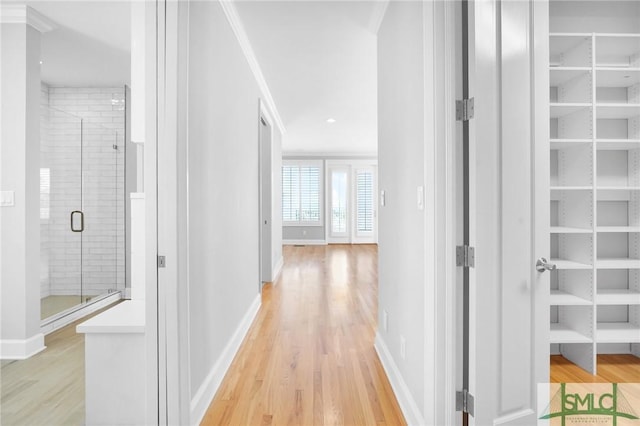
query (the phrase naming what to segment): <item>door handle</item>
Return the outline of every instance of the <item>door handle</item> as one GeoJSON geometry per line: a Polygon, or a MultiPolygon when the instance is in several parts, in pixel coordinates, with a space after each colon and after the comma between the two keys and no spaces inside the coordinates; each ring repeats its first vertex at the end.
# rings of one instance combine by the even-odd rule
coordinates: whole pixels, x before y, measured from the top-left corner
{"type": "Polygon", "coordinates": [[[542,272],[554,270],[557,268],[557,264],[549,263],[547,259],[543,257],[542,257],[537,260],[536,265],[536,269],[538,272],[542,272]]]}
{"type": "Polygon", "coordinates": [[[84,230],[84,212],[80,211],[75,210],[77,211],[72,211],[70,217],[70,223],[71,231],[74,232],[83,232],[84,230]],[[80,228],[78,229],[74,228],[74,215],[79,213],[80,217],[80,228]]]}

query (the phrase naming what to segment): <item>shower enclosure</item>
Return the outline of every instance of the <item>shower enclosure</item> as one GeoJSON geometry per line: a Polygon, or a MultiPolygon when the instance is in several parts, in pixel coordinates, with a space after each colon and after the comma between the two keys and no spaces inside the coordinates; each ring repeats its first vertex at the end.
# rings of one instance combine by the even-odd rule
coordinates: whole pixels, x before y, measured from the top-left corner
{"type": "Polygon", "coordinates": [[[92,97],[79,89],[66,90],[50,88],[48,99],[57,100],[41,107],[40,213],[41,233],[41,317],[43,325],[125,288],[125,183],[124,92],[110,90],[88,89],[84,91],[94,92],[92,97]],[[96,103],[101,98],[103,105],[96,103]]]}

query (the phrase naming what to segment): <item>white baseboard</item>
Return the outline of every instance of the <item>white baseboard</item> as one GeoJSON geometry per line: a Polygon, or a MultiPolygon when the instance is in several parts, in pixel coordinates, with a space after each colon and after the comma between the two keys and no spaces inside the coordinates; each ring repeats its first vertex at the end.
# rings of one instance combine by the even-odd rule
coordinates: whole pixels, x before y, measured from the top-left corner
{"type": "Polygon", "coordinates": [[[327,245],[327,241],[325,240],[307,240],[301,239],[303,240],[283,240],[283,245],[327,245]]]}
{"type": "Polygon", "coordinates": [[[376,333],[375,343],[374,346],[383,367],[386,373],[406,421],[409,426],[425,425],[426,423],[422,414],[418,406],[392,357],[385,343],[379,333],[376,333]]]}
{"type": "Polygon", "coordinates": [[[280,257],[273,269],[273,278],[272,280],[274,284],[277,280],[282,270],[282,269],[284,262],[282,255],[280,257]]]}
{"type": "Polygon", "coordinates": [[[199,425],[202,420],[224,377],[243,341],[258,312],[261,305],[261,295],[258,294],[242,319],[236,330],[213,366],[211,370],[191,401],[190,409],[191,413],[190,420],[192,425],[199,425]]]}
{"type": "Polygon", "coordinates": [[[45,349],[44,340],[44,336],[41,332],[27,339],[4,339],[0,340],[0,359],[5,360],[21,360],[29,358],[45,349]]]}

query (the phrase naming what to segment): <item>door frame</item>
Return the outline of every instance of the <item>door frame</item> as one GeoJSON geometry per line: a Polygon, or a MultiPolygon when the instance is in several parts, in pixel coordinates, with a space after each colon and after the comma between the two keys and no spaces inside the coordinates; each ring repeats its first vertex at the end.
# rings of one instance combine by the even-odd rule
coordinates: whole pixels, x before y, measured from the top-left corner
{"type": "Polygon", "coordinates": [[[462,415],[456,411],[456,393],[461,363],[457,346],[460,337],[457,330],[459,309],[457,305],[460,295],[457,285],[458,275],[455,253],[461,228],[461,164],[458,160],[460,140],[462,136],[460,123],[456,121],[456,100],[461,98],[461,0],[439,2],[423,2],[423,20],[425,28],[433,28],[423,34],[424,56],[424,111],[425,141],[424,154],[425,174],[424,215],[425,219],[424,242],[425,246],[424,339],[424,423],[429,425],[460,424],[462,415]]]}
{"type": "Polygon", "coordinates": [[[324,169],[325,182],[324,183],[325,192],[324,196],[325,222],[325,241],[330,244],[357,244],[361,243],[370,244],[377,244],[378,240],[378,196],[377,192],[378,182],[378,163],[377,158],[367,159],[363,158],[351,159],[343,159],[329,159],[325,160],[324,169]],[[373,242],[368,242],[358,241],[355,228],[356,224],[356,185],[355,176],[356,170],[370,168],[374,170],[373,204],[374,212],[374,230],[373,242]],[[332,187],[331,182],[331,171],[334,169],[341,169],[347,171],[347,231],[345,236],[332,236],[331,231],[331,191],[332,187]]]}
{"type": "Polygon", "coordinates": [[[273,204],[274,200],[273,193],[273,187],[274,183],[273,176],[273,161],[274,151],[273,146],[275,133],[274,130],[274,121],[270,112],[269,108],[261,97],[259,100],[258,141],[259,162],[258,171],[259,205],[258,213],[259,229],[259,291],[261,292],[264,284],[268,282],[272,282],[274,278],[273,273],[273,234],[270,239],[271,243],[268,247],[263,247],[264,241],[265,224],[263,224],[265,209],[263,193],[264,177],[264,158],[262,134],[262,125],[261,120],[265,120],[270,130],[269,149],[269,175],[271,179],[270,188],[270,201],[268,207],[270,213],[269,217],[270,221],[268,225],[270,234],[272,234],[273,224],[273,204]],[[271,260],[268,271],[268,277],[264,277],[264,250],[269,250],[269,259],[271,260]]]}

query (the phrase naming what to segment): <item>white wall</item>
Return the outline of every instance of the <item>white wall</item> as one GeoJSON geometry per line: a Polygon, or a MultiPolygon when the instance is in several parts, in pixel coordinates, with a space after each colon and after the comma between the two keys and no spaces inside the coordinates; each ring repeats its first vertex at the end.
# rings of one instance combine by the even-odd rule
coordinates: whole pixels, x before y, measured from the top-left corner
{"type": "Polygon", "coordinates": [[[24,24],[0,24],[1,107],[0,124],[0,190],[15,192],[15,205],[0,208],[0,356],[14,355],[18,357],[24,357],[44,348],[44,340],[40,332],[40,308],[39,259],[40,243],[39,220],[39,156],[40,122],[39,108],[40,100],[40,32],[24,24]]]}
{"type": "Polygon", "coordinates": [[[640,19],[640,2],[634,1],[615,1],[611,0],[601,1],[576,1],[554,0],[549,3],[550,14],[549,24],[551,32],[593,32],[616,33],[638,33],[640,25],[638,23],[640,19]]]}
{"type": "MultiPolygon", "coordinates": [[[[188,119],[189,151],[189,319],[190,384],[192,398],[211,384],[207,383],[244,317],[259,295],[259,251],[258,134],[260,89],[219,2],[191,2],[189,13],[189,115],[188,119]]],[[[274,145],[280,145],[279,131],[275,128],[274,145]]]]}
{"type": "Polygon", "coordinates": [[[452,2],[398,2],[390,1],[378,34],[378,189],[385,192],[385,206],[379,206],[378,238],[379,242],[379,280],[378,327],[375,346],[408,424],[458,424],[461,420],[455,410],[456,344],[455,335],[456,289],[455,240],[457,235],[456,174],[456,151],[459,140],[457,134],[461,126],[455,120],[455,101],[460,80],[459,47],[459,4],[452,2]],[[419,208],[417,193],[421,189],[424,196],[423,208],[419,208]],[[402,357],[401,343],[404,339],[407,353],[402,357]],[[388,330],[385,330],[385,311],[388,319],[388,330]]]}
{"type": "Polygon", "coordinates": [[[379,207],[379,278],[378,335],[388,350],[414,401],[424,410],[424,347],[425,337],[423,328],[425,283],[425,222],[424,211],[417,210],[416,189],[425,185],[424,142],[425,138],[424,117],[424,86],[422,2],[390,2],[378,35],[378,188],[385,191],[386,205],[379,207]],[[400,349],[402,336],[406,341],[406,357],[402,359],[400,349]],[[383,314],[386,310],[388,317],[388,332],[383,328],[383,314]]]}
{"type": "Polygon", "coordinates": [[[282,187],[281,183],[282,179],[282,135],[278,129],[274,128],[272,143],[272,158],[271,162],[272,170],[272,228],[271,236],[272,240],[272,262],[273,260],[272,270],[274,275],[273,280],[277,278],[275,275],[279,272],[277,269],[283,260],[282,249],[283,236],[282,215],[282,187]]]}

